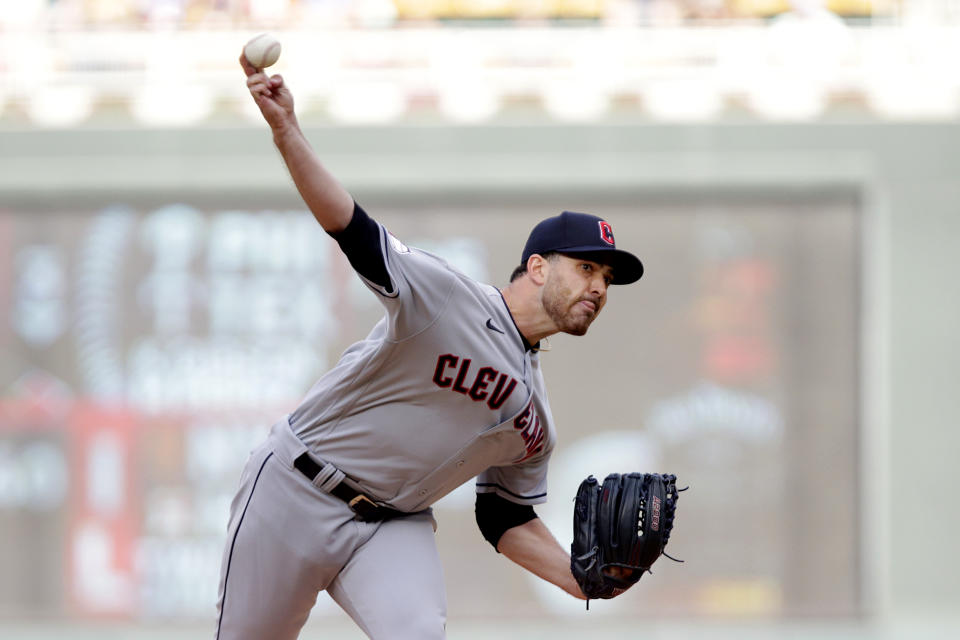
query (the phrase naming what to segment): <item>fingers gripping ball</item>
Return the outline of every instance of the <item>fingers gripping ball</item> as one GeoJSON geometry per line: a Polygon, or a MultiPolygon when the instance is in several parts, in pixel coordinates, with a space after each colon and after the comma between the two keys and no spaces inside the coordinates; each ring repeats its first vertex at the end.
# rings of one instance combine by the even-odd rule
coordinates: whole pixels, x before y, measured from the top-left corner
{"type": "Polygon", "coordinates": [[[281,51],[281,45],[278,39],[269,33],[260,33],[245,44],[243,51],[244,55],[250,64],[259,69],[271,66],[276,63],[279,58],[281,51]]]}
{"type": "Polygon", "coordinates": [[[637,582],[665,550],[673,525],[678,495],[675,476],[666,474],[609,474],[601,485],[592,475],[582,482],[578,491],[574,512],[574,539],[571,549],[571,570],[581,589],[588,599],[615,597],[637,582]]]}

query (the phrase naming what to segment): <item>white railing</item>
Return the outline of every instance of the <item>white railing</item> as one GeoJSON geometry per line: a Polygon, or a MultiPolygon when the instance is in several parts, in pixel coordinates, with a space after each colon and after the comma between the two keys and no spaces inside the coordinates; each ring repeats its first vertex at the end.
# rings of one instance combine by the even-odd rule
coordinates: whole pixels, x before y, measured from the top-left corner
{"type": "MultiPolygon", "coordinates": [[[[838,22],[811,23],[783,20],[768,24],[680,28],[588,27],[565,29],[542,27],[285,31],[277,33],[285,49],[273,71],[284,73],[294,90],[303,116],[352,123],[391,123],[418,112],[455,122],[485,122],[510,111],[515,104],[538,104],[547,120],[598,121],[615,113],[670,120],[709,120],[738,109],[770,119],[808,120],[843,111],[891,119],[956,119],[960,113],[960,27],[850,27],[838,22]]],[[[73,126],[112,112],[144,125],[191,126],[216,120],[234,112],[255,116],[236,58],[251,31],[115,31],[49,32],[20,30],[0,33],[0,123],[27,122],[41,126],[73,126]]]]}

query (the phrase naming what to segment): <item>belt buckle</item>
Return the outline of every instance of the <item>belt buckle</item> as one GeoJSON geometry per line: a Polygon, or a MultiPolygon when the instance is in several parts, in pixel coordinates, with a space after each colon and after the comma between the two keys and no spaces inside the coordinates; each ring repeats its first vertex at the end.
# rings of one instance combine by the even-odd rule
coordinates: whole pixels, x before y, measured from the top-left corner
{"type": "Polygon", "coordinates": [[[356,496],[348,502],[348,506],[364,520],[372,517],[379,508],[380,507],[365,495],[361,493],[356,496]]]}

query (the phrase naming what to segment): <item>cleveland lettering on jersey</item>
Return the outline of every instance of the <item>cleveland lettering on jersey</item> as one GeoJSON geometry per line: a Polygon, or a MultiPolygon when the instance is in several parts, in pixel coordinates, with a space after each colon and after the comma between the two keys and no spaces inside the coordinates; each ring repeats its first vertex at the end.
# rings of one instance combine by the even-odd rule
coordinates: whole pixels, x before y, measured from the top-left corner
{"type": "Polygon", "coordinates": [[[486,400],[487,405],[494,410],[499,409],[512,394],[517,385],[517,380],[505,373],[500,372],[493,367],[485,366],[479,369],[468,385],[467,382],[472,362],[471,358],[464,358],[451,354],[443,354],[438,357],[432,380],[440,388],[450,388],[454,391],[466,395],[475,401],[480,402],[486,400]],[[496,380],[492,390],[488,386],[496,380]]]}
{"type": "Polygon", "coordinates": [[[528,459],[542,450],[545,436],[545,433],[538,414],[531,400],[520,414],[514,420],[514,428],[518,430],[524,442],[525,448],[525,455],[514,462],[518,463],[528,459]]]}

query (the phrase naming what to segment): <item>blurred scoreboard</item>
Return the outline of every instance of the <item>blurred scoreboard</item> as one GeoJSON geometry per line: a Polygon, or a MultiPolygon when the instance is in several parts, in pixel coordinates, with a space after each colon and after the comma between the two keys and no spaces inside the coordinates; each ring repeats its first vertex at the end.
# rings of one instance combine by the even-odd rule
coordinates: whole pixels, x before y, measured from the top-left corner
{"type": "MultiPolygon", "coordinates": [[[[201,204],[188,202],[106,203],[0,209],[0,567],[0,614],[212,620],[230,500],[249,452],[354,340],[363,337],[383,311],[307,211],[257,209],[243,203],[201,204]]],[[[656,203],[625,199],[595,210],[614,224],[619,244],[640,254],[647,271],[638,286],[612,289],[607,309],[584,339],[557,336],[542,359],[561,438],[550,469],[551,501],[537,510],[563,544],[569,544],[570,497],[583,475],[635,469],[674,472],[693,488],[683,496],[670,552],[688,563],[660,568],[653,588],[642,580],[636,595],[599,606],[613,616],[714,615],[856,614],[860,607],[858,444],[859,214],[854,200],[775,198],[693,200],[680,196],[656,203]]],[[[527,231],[550,211],[534,204],[501,201],[486,203],[431,202],[423,206],[367,206],[405,244],[433,251],[478,280],[503,285],[516,263],[527,231]]],[[[518,574],[509,562],[497,562],[473,524],[471,486],[438,502],[438,542],[447,572],[451,615],[555,615],[583,605],[518,574]]]]}
{"type": "Polygon", "coordinates": [[[0,608],[22,611],[62,609],[92,614],[206,614],[212,605],[210,587],[216,583],[227,506],[247,452],[265,433],[265,428],[291,407],[328,362],[326,348],[335,327],[333,291],[323,283],[342,281],[329,275],[331,253],[311,218],[300,212],[218,212],[209,216],[187,205],[168,205],[146,212],[115,206],[92,212],[7,214],[0,217],[0,241],[4,242],[2,292],[4,357],[0,369],[4,394],[0,403],[0,456],[10,463],[0,465],[0,501],[5,575],[24,578],[3,581],[0,608]]]}

